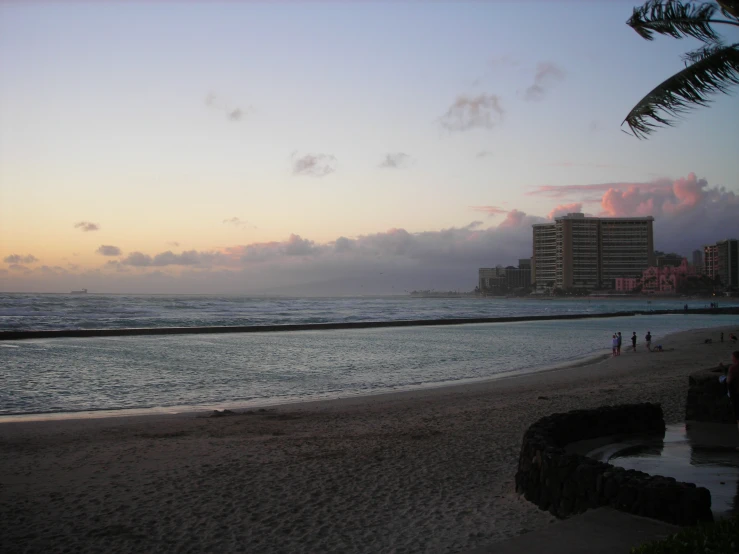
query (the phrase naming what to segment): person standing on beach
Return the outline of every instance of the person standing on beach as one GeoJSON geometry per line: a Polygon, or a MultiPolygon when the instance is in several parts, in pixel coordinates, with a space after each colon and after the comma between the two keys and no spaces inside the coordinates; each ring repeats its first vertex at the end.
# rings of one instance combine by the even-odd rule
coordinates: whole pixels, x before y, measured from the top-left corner
{"type": "Polygon", "coordinates": [[[651,342],[652,338],[651,333],[652,332],[648,331],[646,337],[645,335],[646,346],[649,352],[650,351],[651,353],[651,342]]]}
{"type": "Polygon", "coordinates": [[[618,340],[616,334],[612,334],[612,357],[613,357],[617,356],[618,344],[618,340]]]}
{"type": "Polygon", "coordinates": [[[636,351],[636,345],[637,339],[636,332],[633,332],[631,339],[632,344],[632,348],[635,353],[636,351]]]}
{"type": "Polygon", "coordinates": [[[617,335],[618,342],[617,347],[617,354],[619,357],[621,353],[622,341],[622,337],[621,332],[618,332],[617,335]]]}

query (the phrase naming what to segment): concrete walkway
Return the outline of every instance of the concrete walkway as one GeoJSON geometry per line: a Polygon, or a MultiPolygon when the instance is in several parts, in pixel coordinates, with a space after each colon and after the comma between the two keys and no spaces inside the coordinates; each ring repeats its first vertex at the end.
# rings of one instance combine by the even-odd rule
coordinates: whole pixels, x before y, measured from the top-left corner
{"type": "Polygon", "coordinates": [[[469,552],[468,554],[521,554],[530,553],[563,554],[628,554],[631,548],[653,540],[659,540],[677,532],[680,528],[659,521],[632,515],[609,508],[604,507],[553,523],[544,529],[523,535],[469,552]]]}

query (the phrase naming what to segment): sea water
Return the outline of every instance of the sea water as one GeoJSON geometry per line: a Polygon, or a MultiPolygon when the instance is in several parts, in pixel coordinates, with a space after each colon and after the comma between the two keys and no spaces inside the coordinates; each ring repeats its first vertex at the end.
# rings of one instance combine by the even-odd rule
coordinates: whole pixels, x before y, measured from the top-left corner
{"type": "MultiPolygon", "coordinates": [[[[709,301],[673,299],[658,300],[634,299],[506,299],[463,297],[449,298],[428,298],[405,296],[345,298],[259,298],[240,296],[177,295],[37,294],[0,294],[0,330],[92,329],[144,327],[267,325],[372,321],[552,315],[674,309],[682,309],[685,303],[694,308],[708,307],[709,301]]],[[[720,305],[729,306],[728,299],[720,305]]]]}
{"type": "MultiPolygon", "coordinates": [[[[516,372],[529,372],[609,353],[612,333],[622,331],[626,349],[632,330],[637,332],[641,352],[636,355],[653,356],[643,348],[643,337],[649,329],[655,345],[669,332],[726,325],[739,326],[739,316],[678,314],[592,319],[442,326],[263,333],[40,339],[0,342],[0,414],[74,413],[97,410],[134,410],[237,407],[370,394],[506,376],[516,372]]],[[[274,323],[403,319],[563,313],[597,309],[586,301],[564,302],[522,301],[518,302],[448,299],[340,299],[318,300],[159,297],[148,303],[143,296],[130,301],[106,297],[101,301],[120,310],[114,314],[100,308],[83,311],[82,306],[94,299],[51,298],[45,307],[26,305],[24,309],[39,308],[36,323],[25,323],[18,307],[6,309],[5,317],[13,319],[12,328],[124,327],[149,325],[156,320],[160,325],[274,323]],[[250,309],[249,315],[228,313],[214,307],[239,304],[250,309]],[[193,316],[169,317],[174,302],[193,316]],[[260,313],[254,305],[270,306],[260,313]]],[[[625,309],[623,303],[603,305],[613,311],[625,309]]]]}

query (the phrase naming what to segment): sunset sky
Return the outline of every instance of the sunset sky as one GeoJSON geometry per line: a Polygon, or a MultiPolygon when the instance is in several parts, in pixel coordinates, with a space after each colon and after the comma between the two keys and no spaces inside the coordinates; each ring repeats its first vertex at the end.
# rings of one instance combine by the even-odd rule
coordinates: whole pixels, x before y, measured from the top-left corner
{"type": "Polygon", "coordinates": [[[479,266],[508,265],[531,255],[531,224],[570,210],[613,216],[655,215],[656,248],[687,254],[706,243],[739,235],[739,102],[736,96],[717,97],[711,108],[694,111],[675,128],[662,129],[646,142],[621,133],[620,122],[645,93],[682,67],[681,55],[695,46],[694,41],[662,38],[647,43],[624,23],[637,3],[617,1],[445,3],[335,0],[330,2],[135,2],[12,2],[0,4],[0,291],[66,292],[81,286],[97,292],[296,294],[402,293],[406,289],[473,289],[479,266]]]}

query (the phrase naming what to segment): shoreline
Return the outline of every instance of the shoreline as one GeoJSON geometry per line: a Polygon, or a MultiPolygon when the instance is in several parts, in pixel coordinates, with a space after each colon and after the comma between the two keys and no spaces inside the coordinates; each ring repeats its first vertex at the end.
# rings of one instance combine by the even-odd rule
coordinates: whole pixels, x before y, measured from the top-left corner
{"type": "MultiPolygon", "coordinates": [[[[370,402],[374,399],[379,400],[408,397],[438,393],[442,394],[465,391],[474,386],[488,386],[502,381],[531,378],[541,374],[560,372],[597,365],[611,358],[611,354],[604,347],[603,352],[590,354],[581,358],[543,366],[537,370],[516,369],[481,378],[464,378],[457,380],[432,382],[370,392],[346,393],[342,396],[314,397],[295,397],[289,400],[280,397],[242,402],[223,402],[210,404],[121,409],[106,409],[60,412],[41,412],[14,414],[0,414],[0,427],[7,424],[33,422],[52,422],[113,419],[122,420],[133,418],[170,418],[207,417],[215,411],[227,410],[232,411],[240,410],[244,411],[264,409],[298,409],[305,407],[329,405],[333,403],[340,404],[370,402]]],[[[668,343],[680,335],[704,331],[709,332],[721,329],[733,329],[732,325],[696,328],[667,334],[661,342],[668,343]]]]}
{"type": "Polygon", "coordinates": [[[427,389],[290,404],[226,417],[207,417],[208,413],[15,422],[0,426],[0,532],[7,550],[31,553],[68,550],[78,552],[250,551],[267,554],[341,551],[365,554],[396,551],[433,553],[466,552],[549,525],[555,518],[517,495],[513,483],[524,431],[536,420],[552,413],[619,403],[660,402],[667,423],[683,422],[689,374],[727,361],[736,344],[716,342],[720,332],[739,332],[739,324],[674,333],[661,339],[666,352],[649,354],[639,344],[636,353],[624,350],[622,356],[570,367],[487,381],[427,389]]]}
{"type": "Polygon", "coordinates": [[[533,374],[565,370],[599,363],[609,358],[610,354],[603,353],[589,355],[579,359],[562,362],[533,371],[519,369],[507,371],[487,377],[473,378],[466,378],[450,381],[431,382],[418,385],[410,385],[371,392],[346,393],[345,396],[327,397],[296,397],[292,400],[276,399],[264,399],[251,402],[231,403],[226,402],[210,404],[143,408],[87,410],[72,412],[38,412],[15,414],[0,414],[0,425],[18,422],[47,421],[60,421],[136,417],[176,416],[187,417],[201,417],[216,410],[251,410],[263,408],[277,409],[319,403],[397,395],[441,389],[451,389],[507,379],[513,379],[533,374]]]}
{"type": "Polygon", "coordinates": [[[704,308],[684,310],[643,310],[573,314],[538,315],[505,317],[430,319],[350,322],[272,325],[222,326],[167,327],[133,328],[32,330],[18,331],[0,331],[0,341],[28,340],[46,338],[79,338],[125,336],[143,336],[197,334],[265,333],[284,332],[405,327],[442,326],[488,323],[506,323],[540,321],[613,318],[643,315],[739,315],[739,306],[721,308],[704,308]]]}

